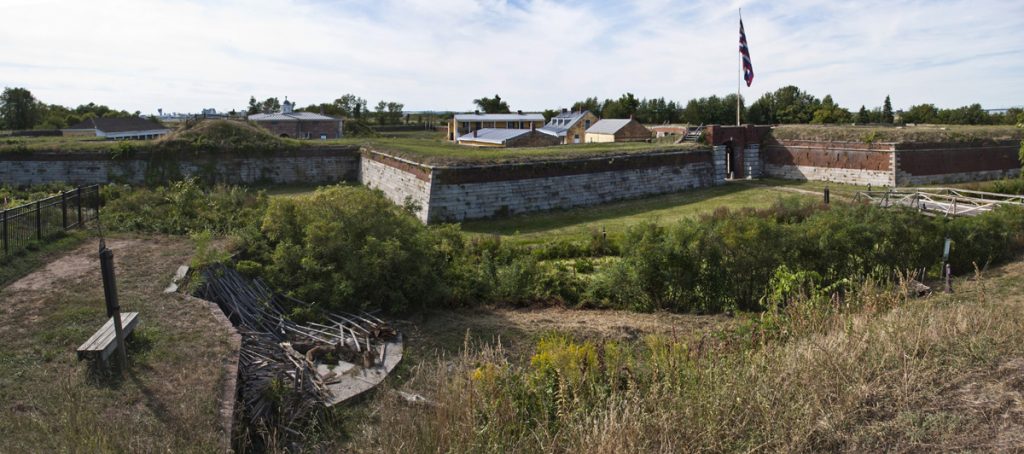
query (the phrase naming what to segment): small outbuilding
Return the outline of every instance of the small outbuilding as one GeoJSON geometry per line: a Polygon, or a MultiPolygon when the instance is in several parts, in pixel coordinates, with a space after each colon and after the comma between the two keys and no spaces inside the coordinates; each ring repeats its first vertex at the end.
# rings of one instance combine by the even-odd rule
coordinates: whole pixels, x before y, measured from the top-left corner
{"type": "Polygon", "coordinates": [[[634,142],[649,141],[651,138],[651,131],[634,119],[604,119],[597,122],[586,131],[587,142],[592,143],[615,142],[634,142]]]}
{"type": "Polygon", "coordinates": [[[116,118],[105,117],[103,118],[90,118],[62,130],[62,134],[66,136],[92,136],[118,140],[131,139],[154,139],[167,134],[170,129],[158,123],[145,118],[135,117],[116,118]]]}
{"type": "Polygon", "coordinates": [[[486,128],[475,130],[471,133],[458,137],[457,142],[461,145],[481,147],[502,147],[506,148],[525,147],[540,147],[557,145],[561,143],[559,137],[533,129],[515,129],[486,128]]]}
{"type": "Polygon", "coordinates": [[[551,118],[549,122],[542,128],[539,131],[559,137],[561,144],[577,144],[586,142],[586,130],[598,121],[597,117],[589,111],[570,111],[563,109],[561,113],[551,118]]]}
{"type": "Polygon", "coordinates": [[[286,99],[280,112],[274,113],[249,115],[247,119],[268,130],[275,135],[281,137],[304,139],[333,139],[342,137],[343,131],[343,120],[310,112],[297,112],[293,110],[294,104],[286,99]]]}

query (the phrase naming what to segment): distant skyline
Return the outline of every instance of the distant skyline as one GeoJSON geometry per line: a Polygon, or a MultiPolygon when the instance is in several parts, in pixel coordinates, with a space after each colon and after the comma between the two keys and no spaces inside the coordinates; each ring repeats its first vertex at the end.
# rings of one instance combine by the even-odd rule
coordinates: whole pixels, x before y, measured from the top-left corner
{"type": "Polygon", "coordinates": [[[738,10],[741,6],[755,75],[752,87],[741,90],[748,103],[785,85],[795,85],[819,98],[829,95],[849,110],[878,107],[889,94],[896,110],[927,102],[946,109],[979,102],[986,110],[1024,105],[1024,1],[897,1],[840,2],[817,0],[750,2],[637,0],[580,2],[543,0],[259,0],[201,1],[181,0],[93,1],[0,0],[5,25],[0,28],[0,87],[26,87],[42,102],[72,106],[92,102],[130,111],[196,112],[212,107],[220,111],[243,108],[250,96],[288,98],[301,106],[333,100],[348,92],[364,97],[371,107],[381,100],[403,102],[406,110],[473,110],[472,99],[499,94],[512,108],[533,111],[570,106],[585,97],[615,98],[628,91],[641,98],[662,97],[684,103],[691,98],[735,93],[737,84],[738,10]]]}

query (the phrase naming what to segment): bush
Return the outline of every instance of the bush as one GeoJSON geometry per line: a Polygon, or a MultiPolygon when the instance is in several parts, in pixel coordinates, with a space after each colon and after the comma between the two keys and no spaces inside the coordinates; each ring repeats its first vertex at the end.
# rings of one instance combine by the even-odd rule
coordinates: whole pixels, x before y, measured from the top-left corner
{"type": "Polygon", "coordinates": [[[415,308],[423,308],[439,303],[446,296],[445,270],[448,266],[446,250],[459,246],[451,243],[451,235],[444,236],[449,242],[439,241],[435,232],[376,192],[354,187],[320,188],[310,196],[272,200],[262,220],[259,237],[251,239],[250,251],[265,253],[252,259],[263,263],[264,277],[277,288],[289,289],[294,296],[305,301],[319,303],[324,309],[353,311],[379,307],[392,312],[415,308]]]}
{"type": "Polygon", "coordinates": [[[933,276],[938,275],[944,237],[953,239],[954,246],[950,261],[955,272],[970,273],[975,263],[980,267],[1009,259],[1024,247],[1024,210],[1007,208],[981,216],[950,219],[926,217],[909,210],[885,210],[865,205],[836,205],[828,209],[778,205],[770,210],[719,210],[699,221],[687,220],[666,228],[651,224],[640,224],[629,229],[623,242],[622,260],[600,272],[586,292],[584,304],[602,307],[617,307],[643,311],[658,310],[713,312],[738,310],[753,311],[765,309],[763,296],[774,291],[770,286],[780,269],[798,276],[814,276],[823,289],[850,279],[892,282],[897,273],[931,268],[933,276]]]}

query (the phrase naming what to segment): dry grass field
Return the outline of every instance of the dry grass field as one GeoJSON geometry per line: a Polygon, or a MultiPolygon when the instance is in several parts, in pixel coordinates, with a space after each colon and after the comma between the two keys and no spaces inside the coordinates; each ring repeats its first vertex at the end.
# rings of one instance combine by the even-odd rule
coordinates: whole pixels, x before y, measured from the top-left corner
{"type": "Polygon", "coordinates": [[[229,335],[215,322],[209,308],[185,301],[180,296],[161,294],[177,267],[188,262],[194,250],[191,240],[168,237],[118,237],[107,241],[114,252],[122,311],[139,311],[141,321],[129,346],[129,369],[120,377],[76,359],[75,349],[104,323],[105,309],[97,253],[97,240],[91,238],[0,290],[0,395],[0,452],[223,452],[225,439],[219,412],[225,379],[224,364],[232,348],[229,335]]]}

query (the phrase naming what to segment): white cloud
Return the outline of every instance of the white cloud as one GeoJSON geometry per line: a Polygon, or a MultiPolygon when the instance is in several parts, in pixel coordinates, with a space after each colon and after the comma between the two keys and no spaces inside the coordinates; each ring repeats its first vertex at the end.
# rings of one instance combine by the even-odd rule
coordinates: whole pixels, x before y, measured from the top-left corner
{"type": "Polygon", "coordinates": [[[778,2],[637,0],[588,3],[548,0],[392,0],[372,1],[272,0],[183,1],[161,0],[26,1],[0,0],[6,26],[0,29],[0,86],[25,86],[46,102],[75,105],[92,101],[130,110],[197,111],[204,107],[241,108],[250,97],[286,96],[303,104],[328,101],[350,91],[375,102],[381,99],[402,101],[410,109],[471,109],[473,98],[500,93],[513,107],[531,110],[564,106],[588,96],[613,97],[628,91],[642,97],[662,96],[676,100],[734,92],[737,78],[737,8],[742,5],[756,76],[753,88],[742,90],[749,100],[784,85],[794,84],[820,97],[829,94],[846,107],[875,106],[889,93],[898,108],[929,101],[948,108],[978,101],[988,108],[1024,104],[1024,48],[1024,3],[1009,1],[838,2],[815,0],[778,2]]]}

